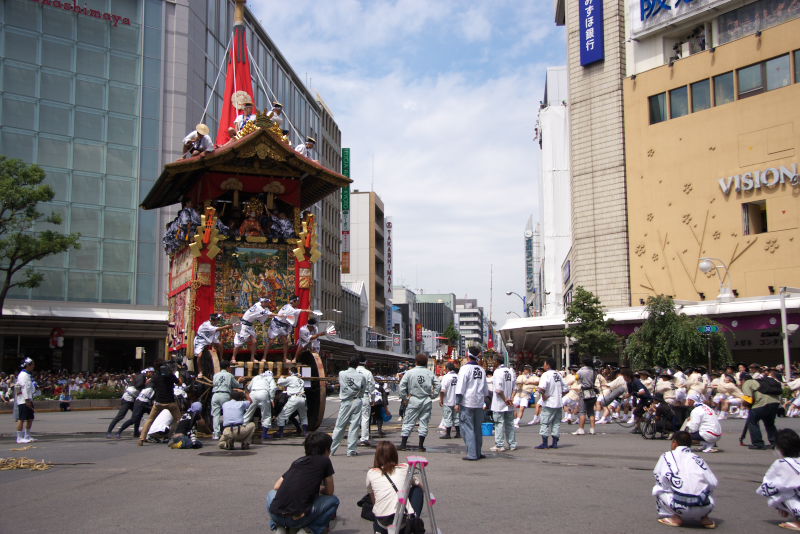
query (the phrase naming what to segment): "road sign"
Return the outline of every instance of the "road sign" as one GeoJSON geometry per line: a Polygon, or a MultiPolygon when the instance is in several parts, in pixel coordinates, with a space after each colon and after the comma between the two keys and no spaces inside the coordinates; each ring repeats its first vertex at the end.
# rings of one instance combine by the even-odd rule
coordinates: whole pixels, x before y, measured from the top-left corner
{"type": "Polygon", "coordinates": [[[715,325],[706,325],[702,326],[698,326],[697,329],[698,332],[707,334],[712,333],[718,333],[719,331],[719,326],[715,325]]]}

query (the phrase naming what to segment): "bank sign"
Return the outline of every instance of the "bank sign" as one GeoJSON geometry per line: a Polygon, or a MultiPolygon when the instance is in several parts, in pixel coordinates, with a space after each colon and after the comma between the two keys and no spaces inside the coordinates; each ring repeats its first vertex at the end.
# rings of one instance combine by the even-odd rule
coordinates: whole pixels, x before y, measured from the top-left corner
{"type": "Polygon", "coordinates": [[[774,167],[746,172],[742,174],[725,177],[718,180],[721,189],[724,195],[729,195],[733,190],[737,193],[751,191],[763,188],[768,189],[774,188],[787,183],[795,187],[800,186],[800,177],[798,177],[798,164],[795,163],[789,166],[774,167]]]}
{"type": "Polygon", "coordinates": [[[628,7],[630,16],[631,32],[632,37],[637,37],[673,25],[678,24],[687,19],[699,14],[732,2],[734,0],[628,0],[628,7]]]}
{"type": "Polygon", "coordinates": [[[604,30],[603,7],[603,0],[579,0],[580,46],[580,61],[582,66],[586,66],[604,60],[604,30]]]}

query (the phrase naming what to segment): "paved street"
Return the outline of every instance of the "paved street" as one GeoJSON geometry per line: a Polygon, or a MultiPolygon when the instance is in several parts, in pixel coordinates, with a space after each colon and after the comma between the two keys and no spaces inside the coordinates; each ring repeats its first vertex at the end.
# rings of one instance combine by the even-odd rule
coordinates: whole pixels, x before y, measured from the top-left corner
{"type": "MultiPolygon", "coordinates": [[[[59,464],[46,472],[0,471],[0,532],[57,532],[62,533],[167,531],[222,532],[267,530],[263,498],[294,458],[302,455],[301,439],[293,438],[254,447],[249,451],[222,452],[211,443],[197,451],[170,450],[164,445],[135,446],[133,440],[107,441],[103,435],[113,411],[38,414],[33,433],[40,438],[33,450],[14,452],[12,417],[4,415],[0,427],[0,456],[27,456],[59,464]]],[[[473,463],[462,462],[463,444],[460,440],[441,441],[432,427],[427,455],[432,489],[439,501],[435,508],[438,525],[446,533],[463,533],[551,531],[575,533],[668,532],[670,528],[656,524],[651,472],[659,454],[669,446],[666,441],[646,441],[617,425],[604,425],[600,436],[567,436],[575,427],[565,426],[561,450],[539,451],[531,448],[538,443],[537,427],[522,427],[518,452],[497,454],[486,451],[489,459],[473,463]]],[[[778,516],[754,492],[764,472],[775,457],[772,451],[751,451],[737,445],[741,420],[724,422],[723,452],[707,457],[720,482],[716,495],[718,531],[734,533],[778,532],[778,516]]],[[[350,459],[341,454],[333,457],[336,493],[341,500],[337,533],[370,533],[370,523],[361,520],[355,503],[365,492],[365,474],[372,464],[371,450],[350,459]]],[[[339,403],[329,402],[324,428],[329,430],[339,403]]],[[[800,430],[800,420],[779,419],[779,425],[800,430]]],[[[392,425],[391,440],[399,442],[398,426],[392,425]]],[[[432,421],[438,423],[441,417],[437,406],[432,421]]],[[[492,445],[491,438],[485,438],[486,449],[492,445]]]]}

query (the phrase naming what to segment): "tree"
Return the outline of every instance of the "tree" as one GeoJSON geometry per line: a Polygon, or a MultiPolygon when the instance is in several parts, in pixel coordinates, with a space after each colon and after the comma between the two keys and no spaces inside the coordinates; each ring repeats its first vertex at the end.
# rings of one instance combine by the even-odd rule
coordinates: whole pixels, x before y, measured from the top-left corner
{"type": "Polygon", "coordinates": [[[600,301],[593,293],[579,286],[574,291],[572,303],[567,307],[566,322],[570,325],[564,330],[567,336],[575,339],[570,348],[571,351],[577,353],[578,357],[599,357],[604,358],[618,356],[619,338],[610,328],[613,321],[605,319],[600,301]]]}
{"type": "Polygon", "coordinates": [[[664,367],[708,365],[708,350],[710,346],[712,357],[712,363],[718,366],[730,363],[731,353],[725,338],[721,332],[706,335],[698,331],[698,327],[717,324],[712,320],[703,316],[689,316],[677,313],[674,301],[668,296],[660,295],[648,298],[646,305],[648,317],[639,329],[631,335],[625,348],[625,353],[635,367],[641,368],[657,366],[664,367]]]}
{"type": "Polygon", "coordinates": [[[39,286],[45,276],[28,267],[23,273],[19,273],[32,263],[45,257],[79,247],[79,234],[66,235],[52,230],[39,230],[42,224],[61,224],[61,216],[56,213],[44,214],[36,209],[38,203],[52,200],[55,193],[49,185],[43,184],[45,173],[41,168],[35,165],[28,165],[21,161],[0,156],[0,277],[2,281],[0,288],[0,316],[8,292],[14,287],[34,288],[39,286]]]}
{"type": "Polygon", "coordinates": [[[449,346],[457,346],[460,336],[459,332],[455,329],[454,322],[451,321],[450,325],[446,329],[443,335],[447,340],[449,346]]]}

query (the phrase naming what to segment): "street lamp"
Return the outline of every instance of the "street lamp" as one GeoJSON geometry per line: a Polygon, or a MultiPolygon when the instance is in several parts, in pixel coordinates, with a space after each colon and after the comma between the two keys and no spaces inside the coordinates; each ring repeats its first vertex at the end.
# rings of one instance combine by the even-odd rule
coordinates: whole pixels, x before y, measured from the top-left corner
{"type": "Polygon", "coordinates": [[[513,314],[517,316],[519,318],[523,318],[516,312],[512,311],[508,311],[507,310],[506,315],[513,314]]]}
{"type": "Polygon", "coordinates": [[[720,292],[717,298],[718,301],[727,302],[734,300],[735,296],[731,288],[731,278],[728,266],[721,260],[717,258],[704,257],[699,259],[698,268],[704,273],[709,273],[713,270],[715,270],[720,282],[720,292]],[[724,269],[726,274],[722,275],[720,272],[720,269],[724,269]],[[725,281],[726,277],[728,281],[727,285],[725,281]]]}
{"type": "Polygon", "coordinates": [[[781,323],[782,328],[781,335],[783,344],[784,360],[784,381],[788,383],[791,379],[790,353],[789,346],[789,340],[790,336],[797,332],[800,325],[794,324],[787,324],[787,315],[785,298],[787,294],[795,293],[800,293],[800,288],[788,287],[785,286],[780,288],[780,301],[781,323]]]}
{"type": "Polygon", "coordinates": [[[514,295],[518,297],[522,302],[523,306],[523,312],[527,318],[529,315],[527,302],[527,298],[513,291],[506,291],[506,295],[509,296],[514,295]]]}

